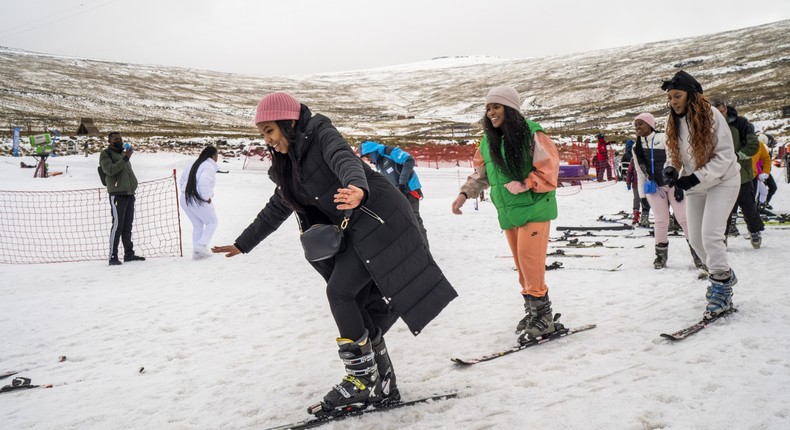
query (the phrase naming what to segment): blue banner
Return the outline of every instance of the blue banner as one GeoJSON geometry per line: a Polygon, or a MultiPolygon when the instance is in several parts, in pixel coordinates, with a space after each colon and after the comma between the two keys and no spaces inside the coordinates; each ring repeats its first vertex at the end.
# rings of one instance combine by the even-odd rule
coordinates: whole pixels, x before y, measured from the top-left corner
{"type": "Polygon", "coordinates": [[[17,127],[16,126],[13,130],[13,155],[14,157],[18,157],[20,136],[21,128],[17,127]]]}

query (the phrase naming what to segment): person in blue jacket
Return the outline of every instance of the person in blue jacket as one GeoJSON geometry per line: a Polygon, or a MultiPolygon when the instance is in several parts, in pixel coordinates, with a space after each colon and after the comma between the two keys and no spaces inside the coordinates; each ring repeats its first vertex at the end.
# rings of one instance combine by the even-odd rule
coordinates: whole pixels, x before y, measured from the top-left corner
{"type": "Polygon", "coordinates": [[[374,141],[366,140],[360,144],[359,150],[361,157],[367,159],[374,164],[377,170],[405,196],[411,206],[426,244],[428,244],[427,233],[419,212],[420,201],[423,196],[419,179],[414,169],[415,159],[407,152],[395,146],[384,145],[374,141]]]}

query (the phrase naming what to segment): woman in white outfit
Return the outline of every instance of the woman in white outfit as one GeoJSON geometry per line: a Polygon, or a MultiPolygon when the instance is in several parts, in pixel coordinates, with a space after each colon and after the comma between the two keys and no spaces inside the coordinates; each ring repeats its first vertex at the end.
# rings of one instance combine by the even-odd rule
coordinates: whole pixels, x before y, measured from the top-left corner
{"type": "Polygon", "coordinates": [[[740,170],[734,150],[731,131],[725,119],[718,110],[712,107],[703,93],[701,85],[688,73],[679,70],[670,81],[665,81],[662,87],[667,93],[670,110],[666,132],[667,138],[666,145],[670,156],[669,165],[664,172],[665,184],[685,190],[688,240],[708,268],[710,284],[706,296],[708,302],[703,318],[712,319],[732,309],[732,288],[738,280],[728,264],[725,241],[725,231],[728,217],[737,197],[740,186],[740,170]]]}
{"type": "Polygon", "coordinates": [[[209,249],[208,245],[217,227],[218,223],[215,208],[211,201],[214,195],[215,179],[218,168],[216,162],[218,158],[218,150],[212,146],[208,146],[201,153],[198,158],[189,169],[185,169],[181,176],[180,184],[182,192],[180,201],[182,206],[193,226],[193,259],[209,258],[212,254],[209,249]]]}

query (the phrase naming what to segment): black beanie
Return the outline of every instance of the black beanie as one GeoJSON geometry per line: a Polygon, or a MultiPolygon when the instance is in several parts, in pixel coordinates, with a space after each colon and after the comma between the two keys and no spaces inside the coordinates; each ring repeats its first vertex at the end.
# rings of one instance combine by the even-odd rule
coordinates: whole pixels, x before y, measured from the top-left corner
{"type": "Polygon", "coordinates": [[[692,76],[686,72],[681,70],[674,75],[671,80],[663,81],[662,90],[667,91],[673,89],[684,90],[682,91],[704,93],[701,84],[692,76]]]}

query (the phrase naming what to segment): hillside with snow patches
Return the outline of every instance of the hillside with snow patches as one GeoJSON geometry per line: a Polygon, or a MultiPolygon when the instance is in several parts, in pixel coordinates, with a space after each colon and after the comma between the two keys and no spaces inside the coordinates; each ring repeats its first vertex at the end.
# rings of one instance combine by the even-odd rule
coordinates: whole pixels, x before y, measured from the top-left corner
{"type": "Polygon", "coordinates": [[[557,135],[589,134],[601,129],[616,137],[632,132],[632,117],[645,110],[660,118],[668,113],[660,83],[681,69],[691,72],[702,83],[706,95],[735,103],[741,113],[775,136],[790,136],[790,119],[782,117],[782,107],[790,105],[788,94],[790,87],[790,20],[704,36],[551,57],[515,59],[484,57],[439,58],[424,62],[364,70],[294,76],[256,76],[153,65],[130,64],[35,53],[0,47],[0,120],[4,128],[18,126],[31,131],[56,128],[73,134],[81,117],[92,117],[102,131],[113,129],[136,135],[239,137],[253,135],[252,114],[258,99],[267,92],[282,90],[290,92],[316,112],[327,114],[346,136],[396,136],[417,140],[446,135],[453,125],[469,125],[475,134],[483,109],[483,97],[489,88],[504,84],[516,87],[522,96],[522,110],[557,135]]]}

